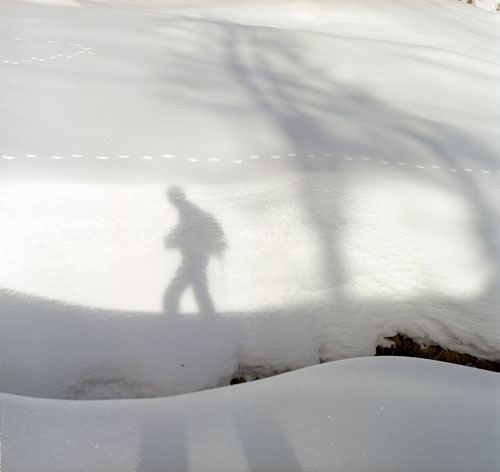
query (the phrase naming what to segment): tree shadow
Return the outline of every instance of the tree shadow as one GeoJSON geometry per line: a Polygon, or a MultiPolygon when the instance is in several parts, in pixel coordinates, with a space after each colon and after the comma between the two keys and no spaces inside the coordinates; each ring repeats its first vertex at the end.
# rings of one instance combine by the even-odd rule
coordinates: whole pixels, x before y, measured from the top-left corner
{"type": "Polygon", "coordinates": [[[136,468],[137,472],[165,471],[180,472],[189,471],[188,450],[189,440],[187,436],[186,425],[182,420],[180,415],[176,415],[174,411],[174,414],[170,414],[166,423],[154,418],[145,419],[141,426],[142,431],[141,442],[139,448],[139,460],[136,468]],[[166,452],[168,448],[168,455],[166,452]]]}
{"type": "Polygon", "coordinates": [[[180,302],[183,295],[188,289],[192,289],[200,313],[210,315],[215,314],[214,305],[209,291],[207,276],[208,265],[211,257],[222,257],[227,245],[222,227],[215,217],[187,199],[185,192],[181,187],[171,186],[167,193],[168,199],[178,212],[178,224],[172,230],[165,239],[166,248],[170,250],[178,250],[181,254],[181,264],[165,292],[163,304],[163,312],[167,315],[178,315],[180,302]]]}
{"type": "Polygon", "coordinates": [[[290,431],[286,431],[280,423],[276,414],[270,413],[267,417],[262,416],[258,421],[253,421],[248,419],[243,412],[235,411],[233,414],[233,420],[235,424],[235,428],[238,432],[247,464],[247,468],[251,472],[268,471],[288,471],[299,472],[304,470],[295,451],[289,436],[290,431]]]}
{"type": "MultiPolygon", "coordinates": [[[[337,289],[332,301],[345,298],[346,265],[333,220],[343,215],[344,202],[340,198],[327,219],[318,208],[318,203],[314,196],[314,179],[307,179],[310,174],[327,172],[333,174],[343,170],[342,159],[314,158],[332,152],[337,156],[369,156],[370,160],[387,159],[400,174],[411,167],[396,166],[398,158],[413,164],[424,164],[443,169],[456,171],[455,180],[448,179],[445,171],[428,173],[419,178],[426,184],[431,182],[463,196],[474,208],[474,224],[481,238],[482,248],[496,262],[500,260],[498,230],[493,223],[497,218],[497,211],[483,186],[479,186],[472,174],[461,172],[466,168],[495,170],[497,163],[495,149],[483,142],[473,129],[465,133],[460,127],[407,112],[383,97],[337,79],[331,72],[333,58],[320,64],[301,54],[302,43],[294,36],[294,31],[255,25],[244,25],[212,18],[192,19],[169,17],[163,19],[166,50],[167,70],[162,95],[167,98],[201,110],[213,108],[222,113],[243,113],[245,100],[250,101],[266,121],[288,144],[291,152],[289,171],[296,171],[305,177],[301,194],[303,204],[317,233],[323,273],[337,289]],[[180,45],[172,39],[177,31],[191,33],[190,42],[180,45]],[[207,47],[209,41],[215,53],[200,59],[199,51],[207,47]],[[215,33],[209,37],[195,34],[200,28],[215,33]],[[201,90],[197,85],[197,77],[203,73],[205,87],[201,90]],[[241,99],[230,101],[228,90],[241,99]]],[[[331,45],[332,50],[351,47],[344,38],[318,31],[311,31],[308,38],[319,37],[331,45]]],[[[494,295],[500,283],[500,274],[497,270],[483,295],[494,295]]],[[[265,145],[265,140],[255,135],[256,146],[265,145]]],[[[388,52],[381,47],[380,54],[388,52]]],[[[392,54],[401,52],[395,48],[392,54]]]]}

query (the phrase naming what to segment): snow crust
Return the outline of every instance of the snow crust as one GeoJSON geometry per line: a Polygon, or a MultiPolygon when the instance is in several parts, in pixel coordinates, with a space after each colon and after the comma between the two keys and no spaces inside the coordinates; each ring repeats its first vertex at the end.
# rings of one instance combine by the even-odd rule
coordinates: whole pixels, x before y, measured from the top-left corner
{"type": "Polygon", "coordinates": [[[365,358],[323,364],[257,382],[168,398],[143,400],[61,401],[2,395],[1,400],[3,450],[2,459],[5,470],[12,472],[103,472],[200,471],[204,470],[269,472],[274,471],[411,471],[497,472],[500,466],[500,375],[431,361],[402,358],[365,358]]]}

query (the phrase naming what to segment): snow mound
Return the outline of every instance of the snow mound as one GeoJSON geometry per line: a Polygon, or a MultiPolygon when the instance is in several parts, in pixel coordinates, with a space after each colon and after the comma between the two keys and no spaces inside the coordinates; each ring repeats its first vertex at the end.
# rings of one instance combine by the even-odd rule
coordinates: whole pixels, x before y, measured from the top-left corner
{"type": "Polygon", "coordinates": [[[111,472],[192,471],[215,470],[230,472],[309,471],[408,471],[497,472],[500,468],[500,375],[483,371],[431,361],[402,358],[365,358],[323,364],[257,382],[174,397],[149,400],[69,401],[46,400],[7,395],[1,396],[2,434],[2,464],[8,472],[111,472]]]}

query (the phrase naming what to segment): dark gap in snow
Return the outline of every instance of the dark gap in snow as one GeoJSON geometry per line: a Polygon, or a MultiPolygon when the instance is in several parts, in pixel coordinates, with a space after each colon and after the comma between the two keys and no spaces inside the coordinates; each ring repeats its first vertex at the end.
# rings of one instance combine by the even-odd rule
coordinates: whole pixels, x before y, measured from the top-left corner
{"type": "Polygon", "coordinates": [[[466,354],[451,350],[445,349],[437,345],[432,344],[428,345],[421,345],[402,333],[391,337],[385,338],[393,344],[389,347],[376,346],[376,356],[397,356],[421,358],[457,364],[496,372],[500,372],[500,361],[494,361],[482,359],[466,354]]]}

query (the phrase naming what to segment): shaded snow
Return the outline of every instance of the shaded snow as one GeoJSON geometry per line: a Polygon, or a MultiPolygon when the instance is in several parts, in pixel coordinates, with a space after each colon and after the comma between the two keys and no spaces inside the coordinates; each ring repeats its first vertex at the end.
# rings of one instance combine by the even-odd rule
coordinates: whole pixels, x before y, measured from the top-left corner
{"type": "Polygon", "coordinates": [[[135,400],[79,402],[57,401],[2,395],[2,465],[10,472],[106,472],[171,470],[176,472],[209,470],[266,472],[275,471],[412,471],[497,472],[500,466],[500,375],[432,361],[401,358],[366,358],[325,364],[257,382],[176,397],[150,400],[135,400]]]}

